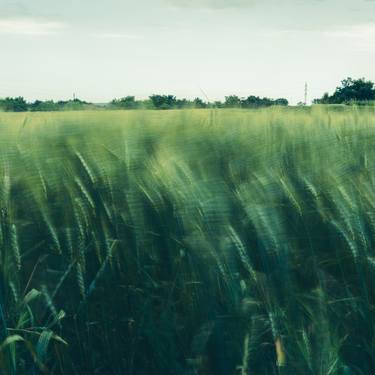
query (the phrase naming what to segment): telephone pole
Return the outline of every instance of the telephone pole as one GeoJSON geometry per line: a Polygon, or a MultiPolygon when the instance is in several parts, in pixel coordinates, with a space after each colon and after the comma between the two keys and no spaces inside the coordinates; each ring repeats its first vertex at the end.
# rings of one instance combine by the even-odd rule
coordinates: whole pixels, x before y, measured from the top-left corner
{"type": "Polygon", "coordinates": [[[308,90],[308,86],[307,82],[305,82],[304,97],[304,105],[307,105],[307,100],[308,90]]]}

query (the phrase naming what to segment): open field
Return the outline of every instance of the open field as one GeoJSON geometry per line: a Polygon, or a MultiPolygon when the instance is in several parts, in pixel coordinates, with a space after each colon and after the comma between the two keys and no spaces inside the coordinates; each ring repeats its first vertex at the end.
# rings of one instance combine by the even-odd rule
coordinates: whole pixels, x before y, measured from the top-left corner
{"type": "Polygon", "coordinates": [[[375,108],[339,107],[314,107],[310,108],[273,108],[255,111],[237,110],[131,111],[0,114],[0,373],[15,375],[31,374],[182,375],[375,374],[375,108]]]}

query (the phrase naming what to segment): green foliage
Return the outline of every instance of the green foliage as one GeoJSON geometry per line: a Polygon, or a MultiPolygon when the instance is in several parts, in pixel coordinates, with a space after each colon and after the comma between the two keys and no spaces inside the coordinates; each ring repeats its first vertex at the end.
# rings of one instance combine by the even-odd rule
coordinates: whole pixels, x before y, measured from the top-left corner
{"type": "Polygon", "coordinates": [[[230,96],[226,96],[225,99],[224,107],[229,108],[252,108],[269,107],[274,105],[279,106],[288,106],[288,100],[283,98],[277,99],[275,100],[267,98],[261,98],[257,96],[250,96],[246,98],[240,98],[234,94],[230,96]]]}
{"type": "Polygon", "coordinates": [[[151,102],[152,100],[153,106],[157,109],[171,109],[177,106],[177,100],[175,96],[171,95],[154,95],[150,96],[150,98],[151,102]]]}
{"type": "Polygon", "coordinates": [[[94,109],[97,107],[96,106],[82,100],[75,98],[76,99],[65,101],[58,101],[57,103],[58,107],[60,110],[73,111],[77,111],[89,109],[94,109]]]}
{"type": "Polygon", "coordinates": [[[2,110],[8,112],[24,112],[28,110],[27,104],[24,98],[23,97],[19,97],[13,98],[8,97],[4,99],[0,99],[0,110],[2,110]]]}
{"type": "Polygon", "coordinates": [[[235,95],[225,96],[225,101],[224,106],[228,108],[240,108],[242,103],[241,99],[237,96],[235,95]]]}
{"type": "Polygon", "coordinates": [[[367,103],[375,100],[375,92],[374,83],[364,78],[357,79],[353,79],[349,77],[341,82],[341,86],[337,87],[333,95],[330,96],[327,92],[321,99],[315,99],[314,102],[316,104],[345,104],[356,103],[358,104],[363,103],[367,104],[367,103]]]}
{"type": "Polygon", "coordinates": [[[193,102],[194,109],[195,108],[207,108],[208,106],[208,104],[203,101],[203,100],[199,98],[195,98],[193,102]]]}
{"type": "Polygon", "coordinates": [[[112,100],[110,104],[111,104],[112,107],[120,109],[134,109],[137,107],[137,103],[134,96],[127,96],[125,97],[120,99],[116,99],[112,100]]]}
{"type": "Polygon", "coordinates": [[[97,109],[97,107],[92,104],[86,102],[79,99],[75,99],[66,101],[61,101],[55,102],[51,100],[43,101],[37,100],[31,103],[27,103],[24,98],[20,97],[15,98],[10,98],[0,99],[0,110],[8,112],[24,112],[28,111],[35,112],[48,112],[61,111],[78,110],[97,109]]]}
{"type": "Polygon", "coordinates": [[[205,102],[199,98],[192,100],[184,98],[180,99],[172,95],[152,95],[146,100],[136,100],[135,96],[128,96],[118,99],[113,99],[109,104],[101,105],[97,105],[77,99],[55,102],[51,100],[43,101],[37,100],[32,103],[28,103],[22,98],[7,98],[0,101],[0,110],[12,112],[20,112],[24,111],[39,112],[69,111],[101,109],[107,109],[111,110],[116,109],[124,110],[137,109],[155,109],[159,110],[174,109],[188,109],[219,108],[254,108],[267,107],[275,105],[280,106],[287,106],[289,102],[285,99],[273,99],[250,96],[245,99],[235,95],[227,96],[224,103],[217,101],[210,103],[205,102]]]}
{"type": "Polygon", "coordinates": [[[0,114],[0,317],[0,373],[5,375],[70,374],[89,375],[151,374],[254,375],[289,374],[314,375],[375,374],[375,251],[375,112],[372,107],[273,108],[253,110],[122,111],[0,114]]]}
{"type": "Polygon", "coordinates": [[[196,98],[192,101],[185,98],[179,99],[172,95],[151,95],[150,99],[153,105],[153,109],[177,109],[200,108],[206,108],[208,105],[198,98],[196,98]]]}
{"type": "Polygon", "coordinates": [[[30,111],[34,112],[47,111],[45,112],[57,111],[61,109],[61,106],[57,103],[51,100],[47,101],[43,101],[37,100],[36,101],[32,103],[29,105],[30,111]]]}

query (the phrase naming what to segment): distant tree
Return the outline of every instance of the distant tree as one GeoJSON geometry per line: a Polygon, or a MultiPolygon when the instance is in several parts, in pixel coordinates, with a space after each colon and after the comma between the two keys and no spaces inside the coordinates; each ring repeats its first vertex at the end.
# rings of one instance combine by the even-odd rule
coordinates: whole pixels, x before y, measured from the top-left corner
{"type": "Polygon", "coordinates": [[[252,96],[254,95],[247,97],[246,99],[242,99],[242,106],[245,108],[250,108],[259,107],[261,103],[261,99],[257,96],[252,96]]]}
{"type": "Polygon", "coordinates": [[[225,96],[225,101],[223,106],[226,108],[252,108],[267,107],[275,105],[280,106],[286,106],[289,104],[287,99],[281,98],[274,100],[266,97],[262,98],[258,96],[251,95],[246,98],[240,98],[235,95],[225,96]]]}
{"type": "Polygon", "coordinates": [[[176,108],[182,109],[185,108],[191,108],[195,105],[191,101],[185,98],[181,99],[177,99],[175,104],[176,108]]]}
{"type": "Polygon", "coordinates": [[[261,99],[260,98],[259,105],[257,106],[262,107],[269,107],[273,105],[274,104],[273,100],[265,97],[261,99]]]}
{"type": "Polygon", "coordinates": [[[331,96],[327,93],[324,94],[322,98],[313,100],[313,104],[341,104],[360,103],[367,102],[375,100],[375,92],[374,83],[364,78],[356,79],[350,77],[341,81],[341,86],[337,87],[335,91],[331,96]]]}
{"type": "Polygon", "coordinates": [[[370,81],[367,81],[363,78],[355,80],[349,77],[341,82],[342,86],[337,88],[333,96],[334,99],[339,102],[364,101],[370,101],[375,99],[374,83],[370,81]]]}
{"type": "Polygon", "coordinates": [[[39,111],[43,102],[39,100],[37,100],[35,101],[29,105],[31,111],[39,111]]]}
{"type": "Polygon", "coordinates": [[[250,96],[246,98],[241,98],[235,95],[226,96],[224,103],[220,101],[210,102],[205,102],[198,97],[193,100],[184,98],[178,99],[173,95],[153,95],[145,100],[136,100],[134,96],[127,96],[118,99],[114,99],[108,104],[93,104],[76,98],[71,100],[55,102],[51,100],[44,101],[36,100],[32,103],[28,103],[21,97],[0,99],[0,110],[17,112],[30,110],[34,112],[39,111],[53,111],[76,110],[84,110],[102,108],[137,109],[173,109],[196,108],[252,108],[265,107],[273,105],[279,105],[284,106],[288,105],[288,100],[281,98],[275,100],[267,98],[261,98],[257,96],[250,96]]]}
{"type": "Polygon", "coordinates": [[[114,107],[116,108],[125,109],[135,109],[137,106],[137,101],[135,100],[135,96],[128,96],[121,98],[112,100],[110,104],[114,107]]]}
{"type": "Polygon", "coordinates": [[[140,109],[155,109],[154,105],[151,99],[144,99],[146,100],[137,101],[137,108],[140,109]]]}
{"type": "Polygon", "coordinates": [[[241,99],[237,96],[235,95],[231,95],[225,97],[224,107],[229,108],[236,108],[236,107],[240,108],[242,103],[241,99]]]}
{"type": "Polygon", "coordinates": [[[29,109],[34,112],[47,111],[57,111],[60,109],[58,104],[51,100],[47,101],[43,101],[37,100],[30,104],[29,105],[29,109]]]}
{"type": "Polygon", "coordinates": [[[280,99],[274,100],[266,97],[262,98],[253,95],[246,98],[247,99],[242,99],[242,107],[245,108],[251,108],[268,107],[274,105],[288,105],[288,101],[285,99],[280,99]]]}
{"type": "Polygon", "coordinates": [[[153,95],[149,97],[153,104],[154,108],[159,109],[171,109],[177,106],[177,100],[175,96],[171,95],[153,95]]]}
{"type": "Polygon", "coordinates": [[[195,108],[207,108],[207,103],[206,103],[201,99],[197,97],[197,98],[194,99],[193,104],[195,108]]]}
{"type": "Polygon", "coordinates": [[[329,94],[329,93],[325,92],[327,93],[324,93],[323,97],[319,99],[315,99],[313,100],[313,104],[330,104],[331,98],[329,94]]]}
{"type": "Polygon", "coordinates": [[[63,110],[72,111],[90,109],[95,108],[95,106],[85,101],[75,98],[76,99],[65,101],[61,101],[57,102],[57,104],[59,108],[59,110],[63,110]]]}
{"type": "Polygon", "coordinates": [[[2,100],[1,101],[0,106],[4,111],[15,112],[23,112],[28,110],[28,106],[27,103],[23,97],[19,97],[13,98],[8,97],[2,100]]]}
{"type": "Polygon", "coordinates": [[[274,100],[273,105],[284,106],[288,106],[289,104],[288,100],[284,98],[281,98],[274,100]]]}

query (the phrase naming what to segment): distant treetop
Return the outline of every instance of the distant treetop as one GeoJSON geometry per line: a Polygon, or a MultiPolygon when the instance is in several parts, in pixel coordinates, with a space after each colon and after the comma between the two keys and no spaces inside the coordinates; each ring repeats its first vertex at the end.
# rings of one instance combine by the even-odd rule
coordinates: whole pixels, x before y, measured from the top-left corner
{"type": "Polygon", "coordinates": [[[254,108],[274,106],[286,106],[289,104],[287,99],[283,98],[276,99],[276,100],[264,97],[265,98],[261,98],[257,96],[250,96],[246,98],[240,98],[234,95],[226,96],[225,99],[224,107],[229,108],[254,108]]]}
{"type": "Polygon", "coordinates": [[[332,95],[325,93],[322,98],[313,100],[314,104],[336,104],[367,103],[375,100],[375,94],[374,83],[364,78],[354,79],[350,77],[341,81],[341,86],[338,86],[335,91],[332,95]]]}
{"type": "Polygon", "coordinates": [[[136,100],[135,96],[127,96],[117,99],[113,99],[110,103],[103,105],[98,105],[86,102],[76,98],[65,101],[56,101],[51,100],[43,101],[39,100],[29,103],[22,97],[0,99],[0,111],[15,112],[21,112],[28,111],[37,112],[46,111],[44,112],[71,110],[99,109],[152,109],[163,110],[167,109],[212,108],[257,108],[273,106],[288,106],[288,100],[283,98],[278,99],[262,98],[255,96],[249,96],[246,98],[241,98],[235,95],[226,96],[224,101],[207,102],[198,97],[193,100],[184,98],[180,99],[173,95],[161,95],[155,94],[144,100],[136,100]]]}

